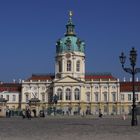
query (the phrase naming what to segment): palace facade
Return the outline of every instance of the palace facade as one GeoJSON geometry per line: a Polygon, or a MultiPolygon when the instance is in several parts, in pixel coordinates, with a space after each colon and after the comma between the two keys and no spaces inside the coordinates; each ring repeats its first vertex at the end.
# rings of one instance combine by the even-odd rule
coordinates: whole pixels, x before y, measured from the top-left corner
{"type": "MultiPolygon", "coordinates": [[[[5,99],[7,108],[14,109],[24,109],[28,107],[32,110],[36,109],[38,113],[41,110],[46,110],[50,108],[61,111],[65,114],[93,114],[98,114],[100,109],[104,115],[109,114],[115,115],[118,114],[128,114],[131,112],[132,102],[132,82],[121,82],[110,73],[85,73],[85,62],[86,64],[85,55],[85,42],[78,37],[75,32],[75,26],[72,20],[72,14],[70,13],[67,25],[66,26],[66,31],[65,36],[57,40],[56,44],[55,67],[55,74],[34,74],[26,80],[22,80],[21,84],[15,83],[9,84],[1,83],[0,88],[0,103],[2,103],[1,100],[5,99]]],[[[140,101],[140,83],[138,80],[136,83],[136,99],[137,105],[140,101]]]]}
{"type": "Polygon", "coordinates": [[[61,110],[65,113],[75,114],[76,113],[87,113],[98,114],[100,108],[104,114],[120,114],[120,84],[118,80],[109,73],[99,74],[100,73],[94,74],[85,74],[85,42],[78,37],[75,32],[75,26],[72,20],[72,13],[69,16],[68,22],[66,26],[66,31],[65,36],[57,40],[56,44],[55,67],[55,74],[49,75],[33,75],[28,79],[22,82],[22,99],[21,104],[22,108],[26,108],[27,103],[32,100],[39,100],[38,105],[39,110],[44,109],[49,107],[51,103],[51,99],[56,96],[58,100],[57,104],[54,104],[55,108],[61,110]]]}

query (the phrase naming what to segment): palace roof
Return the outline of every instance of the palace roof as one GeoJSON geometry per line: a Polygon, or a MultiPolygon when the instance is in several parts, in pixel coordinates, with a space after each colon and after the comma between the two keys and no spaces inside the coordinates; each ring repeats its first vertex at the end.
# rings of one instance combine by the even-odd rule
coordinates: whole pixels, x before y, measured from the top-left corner
{"type": "MultiPolygon", "coordinates": [[[[120,82],[120,92],[132,92],[133,87],[132,82],[120,82]]],[[[140,82],[135,82],[135,90],[136,92],[140,92],[140,82]]]]}
{"type": "Polygon", "coordinates": [[[38,80],[42,81],[53,80],[55,76],[53,75],[55,74],[50,74],[52,73],[48,74],[32,74],[32,76],[25,81],[30,81],[30,80],[34,81],[38,81],[38,80]]]}
{"type": "Polygon", "coordinates": [[[117,78],[113,77],[111,73],[86,73],[85,76],[85,80],[101,80],[99,79],[104,80],[110,80],[108,79],[113,80],[117,80],[117,78]]]}
{"type": "Polygon", "coordinates": [[[3,91],[8,92],[21,92],[21,84],[19,83],[0,83],[0,92],[5,92],[3,91]]]}
{"type": "MultiPolygon", "coordinates": [[[[108,79],[112,80],[116,80],[118,79],[114,77],[109,73],[88,73],[86,74],[85,75],[85,80],[89,81],[94,80],[101,80],[99,79],[104,80],[110,80],[108,79]]],[[[43,81],[47,81],[48,80],[52,81],[55,77],[56,76],[52,73],[48,74],[32,74],[32,76],[25,81],[31,81],[29,80],[35,81],[39,81],[37,80],[43,81]]]]}

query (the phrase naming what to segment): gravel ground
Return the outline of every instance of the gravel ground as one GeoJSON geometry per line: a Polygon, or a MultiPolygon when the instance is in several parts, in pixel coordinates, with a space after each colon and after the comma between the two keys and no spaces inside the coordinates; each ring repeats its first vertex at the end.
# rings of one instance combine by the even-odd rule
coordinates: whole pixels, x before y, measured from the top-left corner
{"type": "MultiPolygon", "coordinates": [[[[131,127],[131,119],[129,118],[125,119],[127,120],[122,120],[121,117],[106,117],[100,118],[93,116],[95,117],[69,117],[51,116],[53,117],[43,118],[32,118],[31,120],[25,119],[19,118],[21,117],[5,118],[0,118],[0,140],[125,140],[131,140],[135,139],[136,140],[140,140],[140,125],[131,127]]],[[[139,121],[140,123],[140,118],[139,121]]]]}

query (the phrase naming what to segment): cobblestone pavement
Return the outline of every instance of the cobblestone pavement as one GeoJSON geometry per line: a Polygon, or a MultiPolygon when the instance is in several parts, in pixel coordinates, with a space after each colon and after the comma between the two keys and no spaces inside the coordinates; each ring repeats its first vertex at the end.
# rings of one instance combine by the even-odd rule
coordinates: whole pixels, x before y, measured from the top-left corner
{"type": "MultiPolygon", "coordinates": [[[[43,118],[32,118],[31,120],[14,117],[12,118],[0,118],[0,140],[125,140],[131,140],[135,139],[136,140],[140,140],[140,124],[137,126],[132,127],[130,118],[123,120],[119,117],[105,117],[101,118],[95,117],[59,117],[61,116],[56,117],[52,116],[53,117],[43,118]]],[[[139,121],[140,123],[140,118],[139,121]]]]}

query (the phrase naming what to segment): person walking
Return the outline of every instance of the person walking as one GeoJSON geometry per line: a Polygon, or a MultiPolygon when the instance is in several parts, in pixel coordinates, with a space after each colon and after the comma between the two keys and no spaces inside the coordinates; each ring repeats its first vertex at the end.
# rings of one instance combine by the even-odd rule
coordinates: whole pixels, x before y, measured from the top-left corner
{"type": "Polygon", "coordinates": [[[123,114],[122,119],[125,120],[126,120],[126,114],[123,114]]]}
{"type": "Polygon", "coordinates": [[[99,116],[101,119],[103,115],[100,108],[99,110],[99,116]]]}
{"type": "Polygon", "coordinates": [[[29,108],[27,109],[26,110],[26,114],[27,118],[31,120],[31,112],[29,108]]]}

